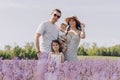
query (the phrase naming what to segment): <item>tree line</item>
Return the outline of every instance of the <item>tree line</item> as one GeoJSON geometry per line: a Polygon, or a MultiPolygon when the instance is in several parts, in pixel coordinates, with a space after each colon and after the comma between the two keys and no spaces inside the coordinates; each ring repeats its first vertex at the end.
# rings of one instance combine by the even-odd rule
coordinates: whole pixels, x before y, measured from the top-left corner
{"type": "Polygon", "coordinates": [[[83,45],[79,46],[78,51],[78,55],[82,55],[95,56],[113,56],[120,57],[120,45],[116,45],[109,47],[104,47],[104,46],[102,47],[98,47],[96,43],[95,44],[94,42],[90,48],[89,43],[84,43],[83,45]]]}
{"type": "MultiPolygon", "coordinates": [[[[16,46],[12,48],[10,45],[6,45],[4,48],[4,50],[0,50],[0,57],[3,59],[12,59],[18,57],[16,58],[23,59],[27,59],[25,58],[30,59],[38,59],[37,56],[34,46],[33,42],[30,42],[26,43],[24,47],[19,47],[21,46],[17,45],[16,46]]],[[[80,55],[87,56],[115,56],[120,57],[120,45],[116,45],[109,47],[98,47],[96,43],[93,43],[90,47],[89,43],[85,43],[81,45],[78,47],[78,53],[77,51],[78,56],[82,56],[80,55]]]]}

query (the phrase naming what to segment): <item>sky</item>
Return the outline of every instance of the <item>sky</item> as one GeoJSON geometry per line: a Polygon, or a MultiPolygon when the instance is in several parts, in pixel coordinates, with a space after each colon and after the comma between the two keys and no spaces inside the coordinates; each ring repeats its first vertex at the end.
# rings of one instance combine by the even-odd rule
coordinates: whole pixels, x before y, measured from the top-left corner
{"type": "Polygon", "coordinates": [[[64,22],[66,17],[75,16],[77,16],[80,21],[84,23],[85,23],[86,27],[85,26],[86,38],[80,41],[80,45],[81,45],[86,42],[91,44],[94,42],[99,46],[111,46],[115,45],[120,44],[120,37],[119,33],[120,29],[120,0],[59,0],[61,1],[55,0],[0,0],[0,49],[3,49],[5,45],[9,45],[13,46],[16,45],[23,46],[28,42],[33,42],[34,40],[34,38],[35,32],[40,23],[40,22],[44,21],[49,20],[51,11],[56,8],[60,9],[62,12],[62,16],[56,24],[59,25],[60,25],[60,23],[64,22]]]}

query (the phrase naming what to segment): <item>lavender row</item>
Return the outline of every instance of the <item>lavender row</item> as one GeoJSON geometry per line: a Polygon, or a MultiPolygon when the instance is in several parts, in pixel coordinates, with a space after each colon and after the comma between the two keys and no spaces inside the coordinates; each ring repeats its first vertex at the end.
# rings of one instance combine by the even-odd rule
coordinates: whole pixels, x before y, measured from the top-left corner
{"type": "Polygon", "coordinates": [[[111,60],[107,59],[106,60],[102,60],[86,59],[80,60],[77,62],[65,62],[56,67],[56,65],[54,61],[50,61],[36,60],[29,60],[25,59],[27,60],[0,60],[0,80],[42,80],[42,79],[44,76],[44,80],[77,80],[120,80],[120,59],[115,60],[111,60]],[[42,74],[40,73],[43,72],[42,74]],[[41,63],[42,61],[42,65],[41,63]]]}

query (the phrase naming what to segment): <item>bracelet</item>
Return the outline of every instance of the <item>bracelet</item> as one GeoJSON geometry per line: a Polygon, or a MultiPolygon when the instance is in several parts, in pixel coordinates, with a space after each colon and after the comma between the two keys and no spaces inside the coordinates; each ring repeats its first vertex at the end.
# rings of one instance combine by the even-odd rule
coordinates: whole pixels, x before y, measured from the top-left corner
{"type": "Polygon", "coordinates": [[[40,53],[40,51],[39,51],[35,53],[40,53]]]}

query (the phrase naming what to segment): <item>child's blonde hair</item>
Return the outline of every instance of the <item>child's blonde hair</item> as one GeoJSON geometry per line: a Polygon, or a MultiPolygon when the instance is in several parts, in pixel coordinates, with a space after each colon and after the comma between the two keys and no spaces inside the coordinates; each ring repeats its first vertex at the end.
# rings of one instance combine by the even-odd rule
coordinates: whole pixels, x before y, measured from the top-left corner
{"type": "Polygon", "coordinates": [[[69,26],[67,24],[63,23],[62,22],[60,26],[64,25],[65,27],[69,26]]]}

